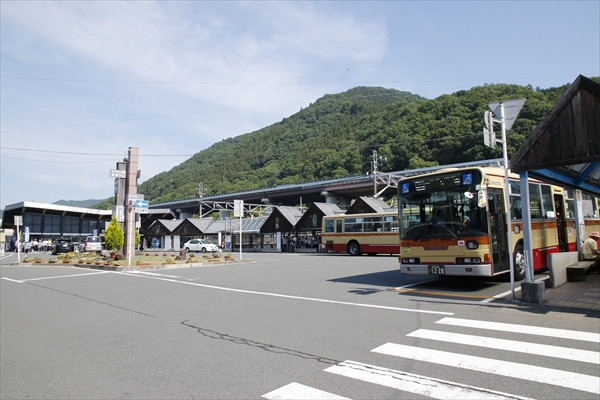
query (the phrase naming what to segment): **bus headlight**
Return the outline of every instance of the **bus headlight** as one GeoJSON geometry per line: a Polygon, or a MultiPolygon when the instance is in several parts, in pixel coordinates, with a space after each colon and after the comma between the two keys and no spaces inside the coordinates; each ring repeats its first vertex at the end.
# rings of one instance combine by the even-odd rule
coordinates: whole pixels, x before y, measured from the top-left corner
{"type": "Polygon", "coordinates": [[[464,258],[456,258],[456,264],[480,264],[481,262],[481,258],[479,257],[466,257],[464,258]]]}
{"type": "Polygon", "coordinates": [[[403,257],[402,259],[402,263],[405,264],[419,264],[420,262],[420,258],[411,258],[403,257]]]}

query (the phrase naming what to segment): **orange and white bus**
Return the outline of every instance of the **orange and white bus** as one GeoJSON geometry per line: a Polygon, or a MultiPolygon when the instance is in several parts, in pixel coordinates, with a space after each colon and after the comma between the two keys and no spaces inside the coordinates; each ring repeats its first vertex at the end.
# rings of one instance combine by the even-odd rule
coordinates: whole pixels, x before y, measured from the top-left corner
{"type": "MultiPolygon", "coordinates": [[[[505,200],[504,170],[500,168],[466,168],[446,170],[402,180],[399,185],[399,220],[403,222],[400,227],[400,267],[401,273],[490,277],[510,273],[505,200]]],[[[561,251],[577,251],[576,236],[575,206],[581,203],[585,226],[583,236],[600,227],[598,198],[584,193],[580,203],[576,201],[573,190],[530,179],[528,186],[530,204],[534,271],[548,266],[548,254],[561,251]]],[[[515,280],[522,280],[525,276],[525,260],[523,246],[523,228],[520,186],[517,175],[510,174],[511,235],[514,257],[515,280]]]]}
{"type": "Polygon", "coordinates": [[[385,253],[392,254],[398,254],[399,250],[398,235],[398,213],[394,212],[357,214],[348,215],[344,214],[323,217],[322,230],[322,240],[325,250],[336,252],[343,252],[352,255],[385,253]]]}

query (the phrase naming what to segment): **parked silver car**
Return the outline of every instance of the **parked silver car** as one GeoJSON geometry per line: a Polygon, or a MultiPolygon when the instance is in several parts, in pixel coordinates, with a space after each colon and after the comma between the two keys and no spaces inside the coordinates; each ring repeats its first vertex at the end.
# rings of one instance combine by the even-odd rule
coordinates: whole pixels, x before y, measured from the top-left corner
{"type": "Polygon", "coordinates": [[[186,242],[183,246],[186,252],[216,252],[219,250],[217,245],[213,244],[207,240],[203,239],[193,239],[186,242]]]}
{"type": "Polygon", "coordinates": [[[79,247],[79,251],[82,252],[98,252],[102,251],[102,245],[101,238],[98,236],[88,236],[80,242],[79,247]]]}

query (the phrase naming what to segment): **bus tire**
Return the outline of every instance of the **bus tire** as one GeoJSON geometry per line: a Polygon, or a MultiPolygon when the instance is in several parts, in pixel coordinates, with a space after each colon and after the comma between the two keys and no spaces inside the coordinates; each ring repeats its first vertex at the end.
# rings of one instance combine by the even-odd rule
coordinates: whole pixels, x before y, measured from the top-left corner
{"type": "Polygon", "coordinates": [[[525,259],[523,245],[519,243],[515,247],[513,264],[514,274],[514,281],[522,281],[525,277],[525,259]]]}
{"type": "Polygon", "coordinates": [[[350,255],[355,256],[361,255],[360,246],[358,242],[354,241],[353,241],[349,243],[348,242],[347,251],[350,255]]]}

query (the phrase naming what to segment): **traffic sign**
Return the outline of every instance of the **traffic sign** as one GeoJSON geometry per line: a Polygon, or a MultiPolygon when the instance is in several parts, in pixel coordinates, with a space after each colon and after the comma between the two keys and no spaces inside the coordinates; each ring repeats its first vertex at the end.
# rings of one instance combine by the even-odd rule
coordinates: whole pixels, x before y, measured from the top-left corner
{"type": "Polygon", "coordinates": [[[148,200],[135,200],[135,211],[138,212],[147,211],[148,209],[149,204],[148,200]]]}
{"type": "Polygon", "coordinates": [[[518,99],[497,102],[489,103],[488,105],[491,110],[496,117],[500,118],[501,113],[500,108],[503,107],[505,129],[510,130],[522,108],[526,100],[527,99],[522,98],[518,99]]]}

